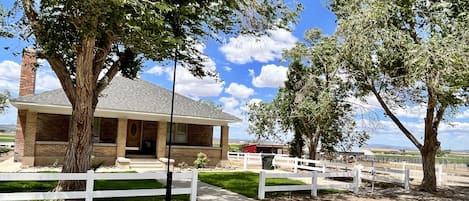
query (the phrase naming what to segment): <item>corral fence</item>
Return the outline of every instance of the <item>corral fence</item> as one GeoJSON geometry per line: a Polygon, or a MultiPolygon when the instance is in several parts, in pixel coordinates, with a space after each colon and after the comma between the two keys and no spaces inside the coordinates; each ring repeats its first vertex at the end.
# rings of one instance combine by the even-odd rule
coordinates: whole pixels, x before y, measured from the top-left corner
{"type": "Polygon", "coordinates": [[[321,189],[328,189],[332,188],[339,189],[343,189],[353,191],[354,193],[358,193],[361,182],[361,173],[360,169],[356,169],[351,172],[338,172],[324,173],[314,172],[302,173],[267,173],[262,170],[259,174],[258,199],[265,199],[266,192],[292,191],[311,191],[311,196],[317,196],[317,191],[321,189]],[[266,178],[294,178],[296,177],[307,177],[312,178],[312,184],[300,185],[290,185],[270,186],[266,186],[266,178]],[[353,178],[353,182],[351,183],[327,184],[318,185],[318,178],[334,178],[337,177],[346,177],[353,178]]]}
{"type": "MultiPolygon", "coordinates": [[[[40,200],[63,199],[84,199],[87,201],[91,201],[95,198],[105,198],[128,197],[166,195],[166,189],[146,189],[124,190],[106,190],[94,191],[94,181],[99,180],[126,180],[161,179],[166,179],[166,172],[142,173],[96,173],[90,169],[87,173],[0,173],[0,182],[7,181],[46,181],[69,180],[86,180],[86,191],[50,192],[26,192],[0,193],[0,200],[4,201],[23,200],[40,200]]],[[[198,172],[195,170],[191,172],[173,173],[173,180],[191,179],[191,186],[188,188],[172,188],[172,195],[190,194],[190,201],[196,201],[197,193],[197,188],[198,172]]]]}

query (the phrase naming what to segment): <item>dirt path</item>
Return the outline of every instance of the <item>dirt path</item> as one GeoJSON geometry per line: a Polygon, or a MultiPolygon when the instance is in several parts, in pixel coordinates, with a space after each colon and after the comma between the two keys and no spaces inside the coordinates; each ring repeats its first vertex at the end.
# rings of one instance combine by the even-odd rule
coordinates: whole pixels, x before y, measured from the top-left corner
{"type": "Polygon", "coordinates": [[[377,188],[375,192],[371,193],[369,188],[364,188],[360,190],[360,193],[354,194],[350,192],[333,194],[326,194],[320,195],[316,198],[310,196],[306,194],[295,194],[291,195],[287,194],[280,195],[276,195],[270,198],[271,201],[290,201],[311,200],[332,201],[336,200],[355,201],[425,201],[465,201],[469,200],[469,187],[457,187],[441,188],[437,193],[433,194],[428,193],[419,191],[417,189],[413,189],[409,192],[405,192],[401,187],[393,187],[391,188],[377,188]]]}

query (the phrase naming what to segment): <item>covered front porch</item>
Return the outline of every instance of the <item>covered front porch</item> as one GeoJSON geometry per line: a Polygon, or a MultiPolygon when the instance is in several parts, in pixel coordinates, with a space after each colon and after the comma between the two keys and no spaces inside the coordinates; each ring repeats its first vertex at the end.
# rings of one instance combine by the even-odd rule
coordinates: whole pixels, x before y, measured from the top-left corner
{"type": "MultiPolygon", "coordinates": [[[[152,157],[157,159],[167,158],[168,154],[169,135],[169,123],[163,120],[155,121],[136,119],[104,117],[95,117],[93,132],[93,163],[102,163],[105,165],[114,165],[117,157],[134,158],[152,157]]],[[[26,129],[23,135],[26,148],[23,159],[23,165],[36,166],[43,166],[58,165],[62,164],[68,140],[68,128],[70,115],[42,113],[26,111],[22,113],[25,120],[24,125],[26,129]]],[[[210,161],[209,165],[216,165],[219,161],[227,159],[228,143],[228,125],[222,125],[194,124],[187,122],[180,122],[173,125],[171,158],[175,160],[175,164],[182,162],[192,165],[198,153],[202,152],[208,155],[210,161]],[[214,142],[214,137],[218,137],[221,140],[214,142]]]]}

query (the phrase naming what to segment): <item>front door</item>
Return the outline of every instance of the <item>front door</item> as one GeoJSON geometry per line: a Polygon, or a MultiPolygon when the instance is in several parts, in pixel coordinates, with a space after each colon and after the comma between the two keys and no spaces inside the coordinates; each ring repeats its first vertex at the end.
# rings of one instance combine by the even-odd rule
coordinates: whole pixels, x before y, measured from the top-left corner
{"type": "Polygon", "coordinates": [[[128,120],[127,132],[126,147],[135,149],[140,150],[141,140],[141,121],[137,120],[128,120]]]}

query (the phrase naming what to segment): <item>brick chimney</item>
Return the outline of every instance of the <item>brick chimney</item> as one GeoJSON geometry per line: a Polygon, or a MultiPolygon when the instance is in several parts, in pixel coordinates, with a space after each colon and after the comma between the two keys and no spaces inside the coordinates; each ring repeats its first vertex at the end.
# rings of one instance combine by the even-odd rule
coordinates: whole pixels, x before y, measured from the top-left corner
{"type": "MultiPolygon", "coordinates": [[[[30,95],[34,94],[35,90],[36,72],[36,66],[37,62],[36,55],[36,50],[29,48],[23,50],[20,79],[19,82],[19,96],[23,96],[30,95]]],[[[26,122],[28,110],[18,110],[17,123],[16,128],[15,151],[15,155],[14,157],[15,161],[20,161],[24,155],[24,146],[25,140],[26,122]]]]}

